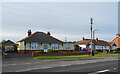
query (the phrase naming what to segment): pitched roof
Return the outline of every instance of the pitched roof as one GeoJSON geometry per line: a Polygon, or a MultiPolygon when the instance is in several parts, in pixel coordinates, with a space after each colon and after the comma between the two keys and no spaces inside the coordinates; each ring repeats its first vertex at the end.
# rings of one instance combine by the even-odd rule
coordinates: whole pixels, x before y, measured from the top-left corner
{"type": "Polygon", "coordinates": [[[88,39],[84,39],[84,40],[79,41],[74,44],[86,44],[86,45],[92,40],[88,39]]]}
{"type": "Polygon", "coordinates": [[[23,42],[21,41],[29,42],[33,42],[46,43],[63,43],[63,42],[51,36],[46,34],[47,33],[40,32],[36,32],[30,35],[31,36],[26,37],[19,41],[17,42],[23,42]]]}
{"type": "MultiPolygon", "coordinates": [[[[95,45],[98,45],[109,46],[108,42],[103,40],[94,40],[96,39],[92,40],[95,45]]],[[[76,45],[81,45],[85,44],[86,46],[90,41],[91,43],[91,39],[85,39],[80,41],[79,40],[76,44],[75,42],[76,45]]]]}
{"type": "Polygon", "coordinates": [[[117,45],[117,48],[120,48],[120,37],[116,37],[116,38],[112,40],[109,44],[112,46],[114,43],[117,45]]]}
{"type": "Polygon", "coordinates": [[[3,44],[6,45],[14,45],[15,43],[10,40],[5,41],[3,44]]]}

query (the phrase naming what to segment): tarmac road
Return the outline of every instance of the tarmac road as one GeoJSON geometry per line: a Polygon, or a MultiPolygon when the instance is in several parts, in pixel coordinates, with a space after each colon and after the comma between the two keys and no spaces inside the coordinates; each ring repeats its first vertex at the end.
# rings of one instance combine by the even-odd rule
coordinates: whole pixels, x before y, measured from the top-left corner
{"type": "Polygon", "coordinates": [[[118,72],[118,61],[116,60],[112,61],[108,61],[102,62],[90,63],[84,64],[74,65],[59,67],[44,69],[40,69],[28,71],[29,72],[82,72],[95,73],[109,72],[118,72]]]}
{"type": "MultiPolygon", "coordinates": [[[[28,57],[24,58],[14,58],[4,59],[2,62],[2,72],[33,72],[31,71],[35,72],[34,71],[40,72],[44,71],[48,72],[47,71],[64,72],[77,72],[81,71],[86,72],[88,71],[86,69],[88,69],[87,66],[88,64],[90,67],[88,68],[91,69],[92,69],[91,66],[95,64],[96,65],[101,62],[101,64],[97,66],[93,67],[93,69],[94,70],[91,70],[88,72],[93,71],[94,73],[95,68],[97,72],[99,70],[96,68],[100,67],[101,68],[100,70],[104,69],[102,68],[104,67],[111,66],[107,68],[112,68],[112,66],[114,66],[116,71],[117,69],[117,65],[118,65],[117,63],[118,57],[114,56],[116,57],[106,57],[90,58],[82,58],[66,59],[60,59],[44,60],[39,60],[33,59],[29,57],[27,58],[28,57]],[[86,67],[85,69],[84,66],[86,65],[86,67]],[[110,64],[106,65],[108,63],[110,64]],[[63,69],[65,70],[60,70],[63,69]],[[105,64],[103,63],[107,63],[105,64]],[[82,68],[83,68],[84,68],[83,70],[82,68]],[[105,65],[107,66],[104,66],[105,65]]],[[[106,67],[105,69],[107,69],[106,67]]]]}

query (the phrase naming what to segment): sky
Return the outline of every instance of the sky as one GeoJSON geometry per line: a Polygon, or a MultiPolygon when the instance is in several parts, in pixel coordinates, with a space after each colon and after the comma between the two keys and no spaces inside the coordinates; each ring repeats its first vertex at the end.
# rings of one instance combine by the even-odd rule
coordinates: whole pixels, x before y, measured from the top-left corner
{"type": "Polygon", "coordinates": [[[67,37],[67,41],[78,41],[82,39],[82,37],[89,38],[90,38],[90,19],[92,16],[93,20],[93,29],[97,29],[97,31],[95,33],[95,37],[100,39],[101,40],[111,41],[111,40],[115,38],[115,36],[118,32],[118,3],[116,2],[5,2],[3,3],[2,4],[2,33],[0,33],[2,37],[2,39],[7,40],[9,39],[15,42],[16,42],[27,36],[27,30],[31,29],[33,33],[37,31],[45,32],[49,31],[51,32],[51,36],[55,37],[63,41],[65,41],[65,37],[67,37]]]}

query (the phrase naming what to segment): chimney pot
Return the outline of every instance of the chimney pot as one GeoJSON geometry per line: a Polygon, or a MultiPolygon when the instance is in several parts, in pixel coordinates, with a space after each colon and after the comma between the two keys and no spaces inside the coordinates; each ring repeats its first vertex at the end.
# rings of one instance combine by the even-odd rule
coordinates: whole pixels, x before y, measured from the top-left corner
{"type": "Polygon", "coordinates": [[[84,36],[83,39],[84,40],[85,40],[84,36]]]}
{"type": "Polygon", "coordinates": [[[98,38],[96,38],[96,41],[98,41],[98,38]]]}
{"type": "Polygon", "coordinates": [[[50,36],[52,34],[50,32],[46,32],[48,33],[46,34],[50,36]]]}

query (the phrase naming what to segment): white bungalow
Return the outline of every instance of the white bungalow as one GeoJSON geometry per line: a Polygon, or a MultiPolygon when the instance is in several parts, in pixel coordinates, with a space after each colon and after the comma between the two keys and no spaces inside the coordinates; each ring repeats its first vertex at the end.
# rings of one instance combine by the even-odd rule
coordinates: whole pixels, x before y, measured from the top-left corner
{"type": "Polygon", "coordinates": [[[28,32],[28,36],[17,42],[18,46],[17,48],[18,52],[23,53],[32,53],[34,51],[42,51],[47,52],[48,49],[52,49],[59,50],[69,51],[74,50],[74,44],[72,43],[66,43],[57,39],[52,36],[51,35],[49,31],[47,34],[43,32],[38,32],[32,33],[30,29],[28,32]]]}

